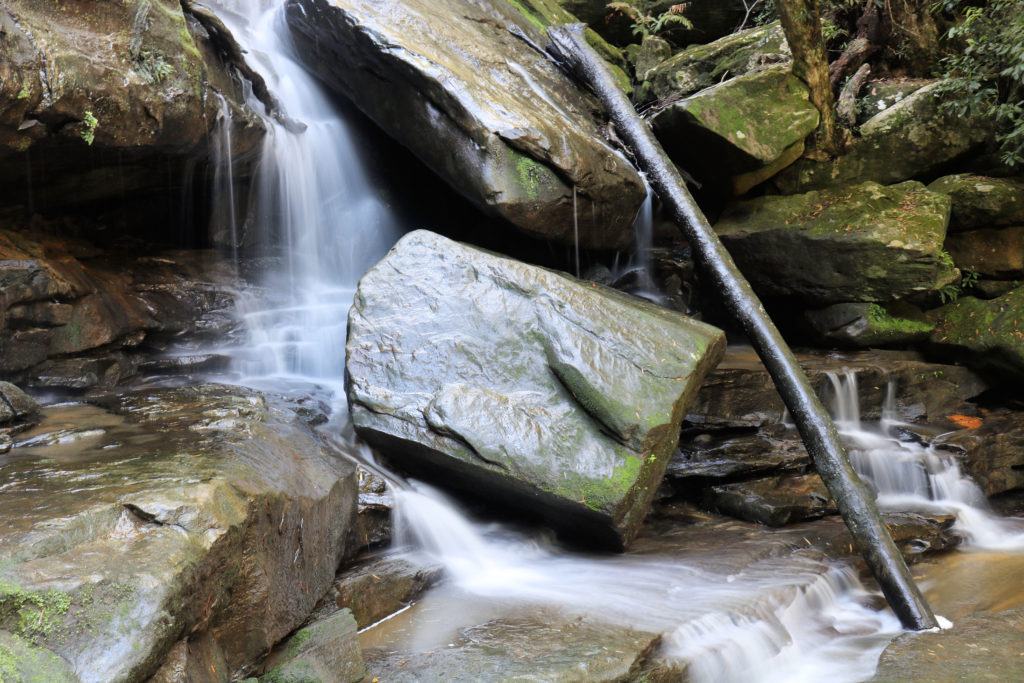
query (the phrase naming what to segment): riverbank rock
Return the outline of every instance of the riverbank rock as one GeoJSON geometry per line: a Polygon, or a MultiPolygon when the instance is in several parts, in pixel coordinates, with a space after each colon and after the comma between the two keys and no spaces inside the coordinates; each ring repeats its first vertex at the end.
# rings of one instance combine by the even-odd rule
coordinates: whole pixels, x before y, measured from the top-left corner
{"type": "Polygon", "coordinates": [[[835,304],[827,308],[805,311],[804,320],[821,343],[847,348],[866,348],[904,345],[926,340],[935,327],[920,309],[904,302],[897,301],[883,305],[872,303],[851,303],[835,304]]]}
{"type": "Polygon", "coordinates": [[[239,159],[256,148],[263,134],[263,122],[246,106],[242,83],[236,79],[217,44],[183,2],[164,0],[128,3],[105,0],[84,5],[16,0],[6,3],[0,24],[5,39],[0,101],[0,198],[12,205],[26,203],[37,211],[94,202],[99,210],[110,210],[106,202],[122,203],[127,195],[158,224],[166,221],[167,214],[178,216],[168,192],[168,177],[183,178],[187,161],[207,157],[209,139],[215,128],[222,99],[233,112],[234,151],[239,159]]]}
{"type": "Polygon", "coordinates": [[[949,235],[944,246],[958,268],[976,271],[982,276],[996,279],[1013,280],[1024,276],[1024,225],[999,229],[983,229],[960,232],[949,235]]]}
{"type": "Polygon", "coordinates": [[[976,149],[992,135],[992,122],[978,117],[964,117],[942,110],[936,82],[932,82],[872,117],[860,127],[860,136],[849,150],[832,160],[821,162],[802,158],[774,178],[775,185],[787,195],[816,189],[839,188],[867,180],[886,185],[914,178],[934,176],[950,163],[976,149]]]}
{"type": "MultiPolygon", "coordinates": [[[[212,251],[132,249],[131,253],[102,250],[83,240],[54,237],[42,231],[0,230],[0,276],[6,299],[0,311],[0,374],[34,388],[86,389],[116,384],[137,374],[140,364],[168,349],[173,344],[221,342],[235,327],[234,300],[240,284],[233,265],[212,251]]],[[[206,357],[190,359],[192,365],[211,362],[206,357]]],[[[188,365],[180,358],[176,359],[181,367],[188,365]]]]}
{"type": "Polygon", "coordinates": [[[949,229],[954,231],[1001,227],[1024,224],[1024,178],[990,178],[969,174],[958,174],[939,178],[927,186],[929,190],[949,195],[952,201],[949,229]]]}
{"type": "Polygon", "coordinates": [[[647,76],[647,83],[643,86],[645,98],[665,104],[687,97],[703,89],[722,83],[724,79],[737,77],[756,72],[769,67],[788,63],[792,59],[780,23],[775,22],[765,26],[752,28],[729,35],[706,45],[693,45],[679,52],[671,58],[663,62],[647,76]]]}
{"type": "Polygon", "coordinates": [[[547,517],[556,527],[619,549],[629,542],[643,518],[678,439],[679,424],[705,373],[720,359],[725,339],[719,330],[620,293],[463,245],[425,231],[410,233],[361,280],[350,315],[347,348],[348,398],[356,431],[404,467],[497,501],[503,500],[547,517]]]}
{"type": "Polygon", "coordinates": [[[983,300],[972,297],[962,297],[940,308],[928,312],[935,323],[935,329],[930,339],[930,347],[939,354],[956,358],[981,370],[999,375],[1004,379],[1024,377],[1024,294],[1024,290],[1017,289],[992,300],[983,300]]]}
{"type": "Polygon", "coordinates": [[[810,101],[808,88],[785,68],[775,68],[735,77],[668,105],[651,119],[654,132],[670,154],[687,168],[699,164],[701,159],[713,159],[715,164],[725,166],[734,174],[752,171],[772,165],[790,148],[796,146],[802,151],[804,138],[816,129],[820,118],[818,111],[810,101]]]}
{"type": "Polygon", "coordinates": [[[358,683],[365,680],[366,671],[358,636],[358,627],[351,611],[341,609],[298,630],[270,654],[263,666],[265,672],[259,680],[266,683],[358,683]]]}
{"type": "Polygon", "coordinates": [[[577,230],[581,247],[614,248],[632,243],[630,227],[645,194],[643,183],[628,161],[607,143],[595,100],[581,92],[553,63],[535,50],[547,41],[541,26],[533,23],[513,5],[505,1],[427,0],[372,2],[365,0],[289,0],[287,16],[292,33],[308,66],[334,90],[351,98],[357,106],[467,198],[531,235],[572,244],[577,230]]]}
{"type": "Polygon", "coordinates": [[[958,278],[958,273],[942,250],[951,205],[948,196],[927,191],[919,182],[910,181],[889,187],[870,182],[837,190],[815,191],[793,196],[766,196],[729,205],[714,228],[754,288],[763,296],[797,296],[812,304],[852,302],[884,302],[902,298],[932,294],[958,278]]]}
{"type": "Polygon", "coordinates": [[[36,659],[57,662],[74,676],[57,675],[47,681],[90,681],[177,680],[174,670],[203,681],[243,677],[268,649],[301,624],[328,587],[344,554],[356,497],[355,469],[326,447],[286,407],[247,389],[203,385],[96,398],[103,405],[69,404],[46,408],[43,423],[20,436],[0,468],[4,496],[0,496],[0,644],[0,668],[36,659]],[[205,663],[212,664],[221,674],[211,675],[205,663]]]}
{"type": "Polygon", "coordinates": [[[984,413],[976,419],[977,426],[944,434],[932,441],[932,445],[940,450],[952,453],[960,458],[964,471],[979,485],[986,498],[1017,489],[1024,489],[1024,416],[1020,412],[1002,409],[984,413]]]}

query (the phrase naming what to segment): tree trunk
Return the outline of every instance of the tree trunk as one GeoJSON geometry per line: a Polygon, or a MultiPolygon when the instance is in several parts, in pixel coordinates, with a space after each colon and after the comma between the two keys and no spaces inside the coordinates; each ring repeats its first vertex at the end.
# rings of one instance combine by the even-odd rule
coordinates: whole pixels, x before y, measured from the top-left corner
{"type": "Polygon", "coordinates": [[[811,101],[820,113],[820,122],[816,137],[817,148],[829,156],[836,156],[842,152],[842,134],[838,126],[834,108],[834,98],[821,26],[819,0],[776,0],[775,6],[793,57],[792,73],[809,87],[811,101]]]}
{"type": "Polygon", "coordinates": [[[785,341],[685,187],[680,174],[618,86],[606,63],[583,40],[583,24],[553,27],[548,32],[552,42],[548,49],[555,59],[595,91],[606,106],[621,135],[693,250],[696,259],[710,275],[714,289],[720,292],[729,311],[742,326],[768,370],[797,425],[804,442],[869,568],[874,573],[890,605],[906,627],[914,629],[934,628],[937,621],[913,581],[903,559],[887,531],[870,494],[853,469],[835,427],[785,341]]]}

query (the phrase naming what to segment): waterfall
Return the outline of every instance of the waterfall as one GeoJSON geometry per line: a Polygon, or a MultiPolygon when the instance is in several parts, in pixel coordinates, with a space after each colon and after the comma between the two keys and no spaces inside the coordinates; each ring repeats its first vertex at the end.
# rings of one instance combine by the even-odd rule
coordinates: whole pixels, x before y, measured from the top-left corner
{"type": "Polygon", "coordinates": [[[1024,550],[1024,520],[1004,519],[993,514],[981,489],[964,474],[956,457],[916,442],[902,441],[895,437],[896,430],[912,426],[899,421],[895,403],[895,383],[889,382],[881,421],[876,425],[862,423],[860,415],[856,373],[848,371],[842,374],[830,373],[829,377],[833,392],[833,410],[838,428],[847,445],[852,464],[859,474],[870,482],[878,492],[877,502],[880,508],[891,510],[915,510],[927,513],[954,514],[957,519],[954,528],[966,538],[969,546],[992,550],[1024,550]]]}

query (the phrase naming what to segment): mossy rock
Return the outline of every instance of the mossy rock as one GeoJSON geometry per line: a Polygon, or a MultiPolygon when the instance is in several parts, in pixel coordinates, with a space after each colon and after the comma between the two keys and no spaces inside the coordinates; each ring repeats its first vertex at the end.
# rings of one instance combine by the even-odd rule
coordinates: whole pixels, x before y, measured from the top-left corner
{"type": "Polygon", "coordinates": [[[425,231],[410,233],[361,280],[350,315],[347,351],[348,396],[357,433],[411,471],[544,516],[576,539],[619,549],[629,543],[640,525],[678,439],[679,424],[705,373],[716,363],[725,345],[721,331],[617,292],[464,245],[425,231]]]}
{"type": "Polygon", "coordinates": [[[894,302],[884,305],[873,303],[841,303],[822,309],[806,311],[803,319],[814,332],[820,342],[847,348],[862,348],[906,345],[926,340],[934,328],[934,324],[930,322],[920,309],[904,302],[894,302]]]}
{"type": "Polygon", "coordinates": [[[714,228],[748,279],[759,293],[768,296],[797,296],[812,305],[851,302],[888,302],[913,296],[925,297],[958,280],[959,274],[942,248],[949,214],[949,197],[928,191],[921,183],[911,181],[887,187],[870,182],[838,190],[815,191],[793,196],[766,196],[729,205],[714,228]]]}
{"type": "Polygon", "coordinates": [[[969,174],[958,174],[939,178],[927,187],[932,191],[950,195],[952,202],[950,230],[957,231],[981,229],[1024,224],[1024,178],[991,178],[969,174]]]}
{"type": "Polygon", "coordinates": [[[955,301],[928,313],[935,323],[935,329],[929,341],[935,350],[979,369],[996,373],[1004,379],[1014,378],[1019,380],[1024,377],[1024,290],[1016,289],[995,299],[983,300],[972,297],[961,297],[955,301]]]}
{"type": "Polygon", "coordinates": [[[358,683],[366,678],[366,670],[359,642],[356,622],[350,610],[341,609],[298,630],[271,653],[264,664],[265,673],[259,677],[259,683],[358,683]]]}

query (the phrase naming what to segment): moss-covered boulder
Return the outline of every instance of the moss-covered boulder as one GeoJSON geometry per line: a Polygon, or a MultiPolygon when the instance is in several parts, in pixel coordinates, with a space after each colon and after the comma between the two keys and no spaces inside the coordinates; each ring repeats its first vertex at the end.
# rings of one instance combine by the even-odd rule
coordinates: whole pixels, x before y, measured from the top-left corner
{"type": "Polygon", "coordinates": [[[355,428],[361,436],[413,471],[547,516],[553,524],[583,540],[588,537],[606,546],[621,548],[630,541],[644,517],[678,438],[679,424],[706,371],[716,363],[725,345],[721,331],[620,293],[450,241],[433,233],[418,231],[408,235],[361,280],[350,315],[347,354],[348,394],[355,428]]]}
{"type": "Polygon", "coordinates": [[[779,22],[775,22],[765,26],[752,28],[732,34],[708,44],[690,46],[662,63],[646,76],[647,84],[644,89],[644,99],[667,103],[683,98],[728,79],[754,72],[776,65],[788,63],[792,57],[779,22]]]}
{"type": "Polygon", "coordinates": [[[265,673],[259,677],[260,683],[358,683],[365,680],[366,670],[359,641],[357,623],[349,609],[341,609],[298,630],[269,655],[263,666],[265,673]]]}
{"type": "Polygon", "coordinates": [[[659,111],[652,119],[654,132],[670,154],[685,167],[691,167],[703,160],[712,160],[733,175],[770,166],[792,148],[802,149],[804,138],[818,127],[819,112],[810,101],[808,87],[784,68],[760,71],[731,79],[674,103],[659,111]]]}
{"type": "Polygon", "coordinates": [[[257,659],[303,622],[328,587],[344,554],[355,503],[355,469],[320,441],[288,406],[246,389],[201,385],[94,398],[97,405],[67,404],[46,408],[41,424],[19,435],[0,472],[2,527],[0,531],[0,672],[19,671],[37,660],[51,667],[33,672],[48,681],[140,681],[163,671],[156,680],[228,680],[252,671],[257,659]],[[208,664],[221,673],[210,675],[208,664]]]}
{"type": "Polygon", "coordinates": [[[804,320],[820,341],[830,345],[852,348],[882,347],[908,344],[926,340],[935,326],[920,309],[904,302],[898,301],[883,305],[875,303],[840,303],[821,309],[809,310],[804,313],[804,320]]]}
{"type": "Polygon", "coordinates": [[[1024,224],[1024,178],[991,178],[969,174],[958,174],[940,178],[927,186],[932,191],[950,195],[952,202],[950,227],[950,231],[971,230],[1024,224]]]}
{"type": "Polygon", "coordinates": [[[866,180],[887,184],[934,175],[950,163],[974,150],[992,136],[992,122],[979,117],[963,117],[941,110],[942,101],[937,91],[938,83],[932,82],[869,119],[860,127],[860,136],[849,150],[831,161],[802,159],[775,177],[775,183],[782,192],[789,194],[815,189],[838,188],[866,180]]]}
{"type": "Polygon", "coordinates": [[[983,276],[995,279],[1017,279],[1024,276],[1024,225],[1000,229],[983,229],[954,233],[947,238],[945,247],[958,268],[973,270],[983,276]]]}
{"type": "Polygon", "coordinates": [[[643,183],[628,161],[605,140],[605,128],[595,114],[601,107],[536,49],[547,41],[543,22],[518,2],[454,0],[290,0],[287,17],[300,52],[309,67],[333,89],[351,98],[368,116],[420,158],[464,196],[531,235],[574,244],[577,231],[580,244],[587,247],[619,247],[632,243],[631,223],[646,194],[643,183]]]}
{"type": "Polygon", "coordinates": [[[27,200],[38,211],[80,202],[84,195],[97,202],[121,200],[127,192],[147,197],[139,203],[152,205],[153,215],[177,214],[166,205],[168,177],[183,178],[186,161],[205,156],[222,101],[234,112],[234,149],[239,156],[254,148],[262,135],[262,123],[246,105],[242,82],[230,76],[232,72],[200,21],[178,0],[51,2],[12,0],[0,15],[0,63],[0,197],[14,204],[27,200]]]}
{"type": "Polygon", "coordinates": [[[797,296],[815,305],[855,301],[882,302],[935,292],[957,279],[958,273],[942,249],[949,213],[949,197],[929,191],[919,182],[911,181],[887,187],[871,182],[838,190],[815,191],[793,196],[766,196],[729,205],[714,228],[756,290],[766,296],[797,296]]]}
{"type": "Polygon", "coordinates": [[[931,345],[939,352],[983,370],[995,371],[1005,377],[1024,378],[1024,290],[1016,289],[995,299],[983,300],[972,297],[961,297],[955,301],[935,310],[929,311],[929,316],[935,321],[935,329],[930,338],[931,345]]]}

